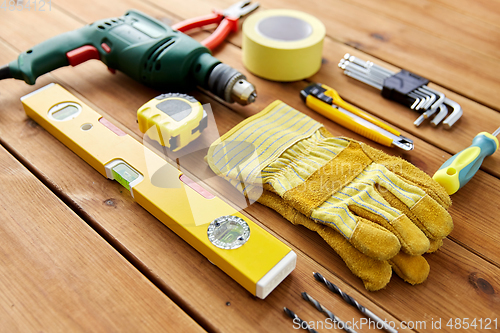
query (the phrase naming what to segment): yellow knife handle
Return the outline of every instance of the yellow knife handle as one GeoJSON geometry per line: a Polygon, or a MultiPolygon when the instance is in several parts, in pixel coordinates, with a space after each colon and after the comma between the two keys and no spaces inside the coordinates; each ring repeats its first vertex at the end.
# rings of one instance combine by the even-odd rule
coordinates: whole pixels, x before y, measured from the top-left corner
{"type": "Polygon", "coordinates": [[[359,123],[352,118],[343,113],[331,105],[327,104],[313,96],[309,95],[306,99],[306,105],[315,111],[335,122],[369,139],[386,146],[391,147],[392,145],[393,139],[384,135],[373,129],[367,127],[359,123]]]}
{"type": "MultiPolygon", "coordinates": [[[[339,95],[337,91],[330,87],[322,84],[322,88],[326,89],[325,95],[332,97],[334,104],[342,108],[347,110],[360,117],[382,128],[397,136],[402,134],[390,126],[368,114],[360,109],[344,101],[339,95]]],[[[371,139],[373,140],[378,142],[377,140],[371,139]]]]}

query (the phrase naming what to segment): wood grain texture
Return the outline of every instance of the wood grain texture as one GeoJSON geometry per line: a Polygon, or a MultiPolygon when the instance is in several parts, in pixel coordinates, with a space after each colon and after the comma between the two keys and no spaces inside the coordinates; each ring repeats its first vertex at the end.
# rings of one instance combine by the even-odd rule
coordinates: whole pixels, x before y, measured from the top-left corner
{"type": "Polygon", "coordinates": [[[2,185],[2,193],[0,203],[0,265],[0,330],[6,332],[156,332],[172,325],[185,332],[203,332],[200,326],[189,317],[119,254],[2,147],[0,147],[0,181],[2,185]]]}
{"type": "Polygon", "coordinates": [[[488,57],[499,59],[498,48],[498,43],[500,40],[500,26],[496,23],[489,23],[484,21],[479,17],[470,16],[469,13],[460,11],[458,8],[451,8],[443,5],[436,1],[426,0],[417,1],[405,0],[378,0],[374,1],[348,0],[347,1],[378,15],[386,16],[407,26],[412,27],[456,44],[464,48],[470,49],[488,57]]]}
{"type": "Polygon", "coordinates": [[[435,1],[443,5],[451,8],[456,11],[494,25],[500,26],[498,19],[500,16],[500,6],[498,5],[498,1],[484,0],[468,1],[470,0],[437,0],[435,1]]]}
{"type": "MultiPolygon", "coordinates": [[[[104,179],[48,134],[24,116],[17,98],[34,89],[19,82],[0,82],[0,92],[9,99],[0,100],[0,108],[11,110],[0,123],[3,138],[29,163],[83,213],[89,217],[88,221],[139,267],[165,292],[201,324],[211,330],[229,331],[243,328],[247,331],[290,330],[293,324],[282,312],[282,307],[287,306],[309,321],[325,318],[301,299],[298,293],[305,290],[342,318],[360,318],[358,314],[336,297],[325,294],[325,289],[310,278],[311,271],[319,271],[372,310],[384,317],[402,320],[428,320],[438,317],[492,317],[499,306],[498,255],[495,247],[499,234],[491,231],[498,228],[498,207],[491,198],[499,198],[498,179],[481,172],[473,181],[474,191],[462,191],[456,197],[452,211],[456,226],[451,238],[437,254],[427,256],[431,266],[431,275],[423,285],[411,287],[395,276],[386,290],[375,293],[367,293],[341,261],[316,234],[293,226],[272,211],[260,205],[252,205],[247,211],[267,229],[293,246],[299,255],[299,267],[264,301],[255,299],[134,203],[118,185],[104,179]],[[470,202],[483,204],[480,218],[470,202]]],[[[144,102],[159,93],[144,87],[121,74],[109,75],[103,64],[90,62],[75,68],[61,69],[42,79],[37,86],[54,79],[88,99],[112,120],[130,133],[139,134],[135,121],[135,110],[144,102]]],[[[255,113],[277,97],[318,120],[325,122],[322,117],[306,109],[298,97],[298,92],[307,83],[281,84],[262,80],[249,75],[250,81],[257,85],[260,97],[255,105],[245,107],[231,106],[232,111],[203,94],[192,92],[203,102],[211,102],[221,134],[246,117],[255,113]]],[[[84,5],[73,2],[60,3],[62,11],[53,10],[53,20],[64,19],[65,14],[73,17],[88,16],[78,20],[85,21],[121,14],[136,2],[88,2],[84,5]]],[[[416,138],[419,149],[403,156],[431,174],[450,155],[416,138]]],[[[178,14],[185,11],[187,17],[208,13],[204,6],[223,8],[218,2],[184,2],[176,7],[169,5],[164,9],[178,14]]],[[[216,57],[248,74],[242,67],[240,49],[227,44],[216,50],[216,57]]],[[[156,17],[174,21],[182,18],[157,9],[165,4],[165,0],[153,6],[138,4],[142,10],[156,17]]],[[[20,41],[26,48],[46,38],[52,31],[41,29],[27,41],[20,41]]],[[[10,31],[0,33],[15,49],[23,49],[10,36],[23,19],[10,24],[10,31]]],[[[331,133],[363,139],[330,122],[326,122],[331,133]]],[[[2,47],[0,63],[12,60],[15,52],[2,47]]],[[[363,99],[370,105],[378,103],[378,99],[367,93],[363,99]]],[[[38,21],[41,28],[45,23],[34,15],[23,20],[38,21]]],[[[466,134],[457,131],[457,140],[465,140],[466,134]]],[[[403,113],[402,119],[414,120],[413,113],[408,117],[403,113]]],[[[326,84],[344,77],[340,74],[326,84]]],[[[60,25],[61,32],[71,29],[60,25]]],[[[394,155],[398,151],[383,148],[394,155]]],[[[202,39],[203,33],[194,37],[202,39]]]]}
{"type": "MultiPolygon", "coordinates": [[[[293,323],[283,312],[283,306],[288,306],[304,316],[323,321],[323,316],[300,297],[300,291],[307,291],[326,304],[342,304],[341,300],[329,298],[321,284],[314,282],[312,271],[321,271],[382,317],[399,323],[399,321],[343,281],[327,273],[327,269],[319,265],[296,249],[300,257],[298,267],[288,279],[264,301],[255,298],[134,202],[128,193],[118,184],[104,178],[39,126],[24,115],[17,97],[1,101],[3,109],[14,110],[0,120],[0,127],[4,141],[28,163],[38,170],[39,176],[60,192],[82,214],[89,216],[87,221],[123,253],[161,289],[204,327],[212,331],[232,332],[240,330],[262,332],[271,328],[278,331],[291,330],[293,323]]],[[[21,82],[0,82],[2,94],[19,97],[51,81],[59,82],[49,75],[40,79],[35,87],[30,87],[21,82]]],[[[103,82],[94,85],[93,90],[98,90],[100,96],[121,92],[118,87],[126,81],[125,91],[134,91],[136,83],[125,77],[118,81],[104,70],[101,77],[116,82],[110,86],[103,82]]],[[[353,308],[343,307],[337,311],[338,315],[359,320],[361,316],[353,308]]],[[[120,115],[134,114],[130,107],[119,104],[115,112],[120,115]]],[[[1,61],[15,53],[2,49],[1,61]]],[[[75,69],[88,73],[89,67],[82,66],[78,68],[68,68],[63,71],[75,69]]],[[[81,73],[72,72],[70,76],[82,79],[81,73]]],[[[145,95],[136,94],[134,98],[145,100],[145,95]]],[[[219,105],[231,118],[231,112],[219,105]]],[[[94,63],[98,68],[103,69],[101,64],[94,63]]],[[[58,81],[70,89],[69,84],[58,81]]],[[[94,80],[101,81],[94,73],[94,80]]]]}

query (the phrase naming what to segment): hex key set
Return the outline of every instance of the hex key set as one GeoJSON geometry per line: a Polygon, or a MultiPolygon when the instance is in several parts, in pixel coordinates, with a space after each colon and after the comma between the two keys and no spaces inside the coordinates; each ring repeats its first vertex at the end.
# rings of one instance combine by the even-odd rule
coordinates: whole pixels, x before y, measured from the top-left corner
{"type": "Polygon", "coordinates": [[[395,73],[370,61],[365,61],[347,53],[340,61],[338,66],[344,70],[344,74],[348,76],[356,79],[377,89],[381,90],[382,96],[400,103],[422,114],[415,120],[414,124],[418,126],[426,119],[434,116],[431,125],[436,126],[443,121],[444,128],[449,129],[462,116],[463,112],[461,106],[456,102],[448,98],[442,93],[427,86],[429,80],[405,70],[395,73]],[[452,113],[448,115],[450,107],[452,113]]]}

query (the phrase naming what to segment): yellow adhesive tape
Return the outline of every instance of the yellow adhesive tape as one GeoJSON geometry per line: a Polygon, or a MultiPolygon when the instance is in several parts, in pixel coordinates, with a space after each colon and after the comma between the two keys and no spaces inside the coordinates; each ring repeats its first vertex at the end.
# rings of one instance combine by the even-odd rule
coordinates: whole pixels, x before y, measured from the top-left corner
{"type": "Polygon", "coordinates": [[[319,70],[321,63],[323,42],[326,32],[324,24],[313,16],[299,11],[275,9],[255,13],[247,18],[243,25],[243,62],[246,68],[254,74],[263,78],[276,81],[297,81],[311,76],[319,70]]]}

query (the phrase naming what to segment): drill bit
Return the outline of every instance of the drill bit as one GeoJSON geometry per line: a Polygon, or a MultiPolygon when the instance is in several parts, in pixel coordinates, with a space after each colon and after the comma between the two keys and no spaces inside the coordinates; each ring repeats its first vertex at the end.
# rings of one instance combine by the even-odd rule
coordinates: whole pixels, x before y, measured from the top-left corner
{"type": "Polygon", "coordinates": [[[338,324],[338,328],[340,328],[344,330],[349,333],[358,333],[350,327],[322,305],[320,303],[305,292],[302,292],[302,297],[306,300],[312,303],[315,307],[317,309],[321,312],[324,312],[327,316],[329,318],[334,322],[338,324]]]}
{"type": "Polygon", "coordinates": [[[306,321],[305,321],[300,318],[292,311],[285,307],[284,306],[284,310],[287,315],[294,320],[294,324],[296,319],[297,320],[298,320],[300,324],[300,327],[305,329],[311,333],[318,333],[317,331],[309,327],[309,326],[306,321]]]}
{"type": "Polygon", "coordinates": [[[343,298],[345,302],[355,307],[362,313],[376,322],[383,326],[384,330],[391,333],[395,333],[399,332],[392,327],[385,321],[380,318],[372,312],[360,304],[350,296],[342,291],[335,285],[322,276],[320,273],[313,273],[316,280],[323,283],[333,292],[339,295],[343,298]]]}

